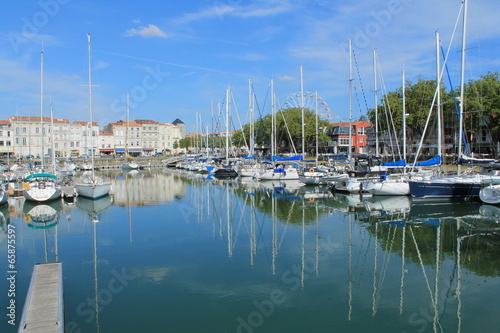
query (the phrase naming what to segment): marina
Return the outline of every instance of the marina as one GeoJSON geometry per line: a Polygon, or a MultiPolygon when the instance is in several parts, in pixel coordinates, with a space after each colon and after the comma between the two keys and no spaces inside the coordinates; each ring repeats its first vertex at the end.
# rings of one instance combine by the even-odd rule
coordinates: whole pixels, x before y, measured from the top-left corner
{"type": "MultiPolygon", "coordinates": [[[[0,245],[6,254],[8,226],[15,227],[17,261],[16,304],[19,326],[34,267],[38,263],[59,262],[63,265],[65,332],[128,332],[151,331],[187,332],[323,332],[327,331],[414,332],[457,332],[488,331],[500,325],[497,315],[500,267],[496,258],[500,245],[500,208],[477,201],[413,201],[410,196],[377,196],[331,192],[326,185],[308,186],[297,180],[260,181],[251,178],[217,179],[210,175],[175,169],[160,168],[148,170],[98,170],[97,175],[111,180],[113,194],[95,200],[79,197],[72,200],[35,204],[11,196],[8,205],[0,206],[2,229],[0,245]]],[[[5,320],[0,323],[0,332],[15,331],[5,320]]],[[[2,307],[7,308],[8,300],[3,293],[0,298],[2,307]]],[[[5,259],[1,266],[7,271],[5,259]]]]}

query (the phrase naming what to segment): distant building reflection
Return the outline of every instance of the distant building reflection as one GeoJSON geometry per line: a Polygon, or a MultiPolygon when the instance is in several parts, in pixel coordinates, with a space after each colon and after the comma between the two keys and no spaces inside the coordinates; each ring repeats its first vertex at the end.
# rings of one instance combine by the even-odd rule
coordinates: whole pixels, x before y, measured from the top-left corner
{"type": "Polygon", "coordinates": [[[117,174],[116,178],[112,179],[112,186],[114,198],[114,204],[121,206],[149,206],[172,201],[176,198],[186,196],[186,184],[182,182],[179,178],[172,175],[158,172],[139,171],[135,170],[130,172],[117,174]]]}

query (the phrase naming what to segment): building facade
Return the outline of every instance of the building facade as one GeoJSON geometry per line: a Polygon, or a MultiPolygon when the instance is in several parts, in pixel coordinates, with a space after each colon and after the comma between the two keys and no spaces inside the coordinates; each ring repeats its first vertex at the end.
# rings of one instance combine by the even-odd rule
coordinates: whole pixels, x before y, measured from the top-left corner
{"type": "Polygon", "coordinates": [[[182,138],[185,133],[184,123],[180,122],[180,126],[172,124],[163,124],[150,120],[139,120],[128,122],[120,121],[106,125],[103,131],[99,131],[99,125],[95,122],[76,121],[72,123],[67,119],[59,118],[20,116],[12,116],[5,120],[0,120],[0,156],[22,158],[38,158],[42,156],[51,156],[54,150],[56,157],[71,157],[97,155],[115,155],[123,154],[127,146],[134,155],[151,155],[157,152],[168,151],[172,150],[174,141],[182,138]]]}
{"type": "Polygon", "coordinates": [[[372,127],[372,124],[364,121],[359,121],[355,122],[344,122],[332,123],[325,129],[325,133],[330,137],[328,146],[333,148],[332,154],[349,154],[349,147],[351,147],[351,153],[367,153],[367,141],[368,129],[372,127]]]}

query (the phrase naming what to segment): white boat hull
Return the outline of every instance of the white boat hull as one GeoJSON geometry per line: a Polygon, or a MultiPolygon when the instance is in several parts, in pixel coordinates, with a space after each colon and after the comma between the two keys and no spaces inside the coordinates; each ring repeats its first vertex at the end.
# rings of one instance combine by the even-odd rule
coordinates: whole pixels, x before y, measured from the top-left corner
{"type": "Polygon", "coordinates": [[[326,180],[324,178],[326,174],[327,173],[321,172],[304,172],[303,174],[299,175],[299,180],[303,183],[307,185],[315,185],[326,184],[326,180]]]}
{"type": "Polygon", "coordinates": [[[479,197],[482,202],[489,204],[500,204],[500,185],[490,185],[481,189],[479,193],[479,197]]]}
{"type": "Polygon", "coordinates": [[[109,194],[109,193],[111,189],[111,183],[94,184],[84,183],[78,183],[80,184],[75,184],[75,187],[77,192],[79,196],[82,196],[88,198],[95,199],[103,197],[109,194]]]}
{"type": "Polygon", "coordinates": [[[372,182],[368,182],[363,185],[363,190],[374,195],[379,195],[392,196],[399,195],[397,196],[404,195],[402,196],[410,195],[410,191],[409,184],[404,181],[398,181],[386,180],[384,181],[372,182]]]}
{"type": "Polygon", "coordinates": [[[122,165],[122,169],[139,169],[139,165],[136,163],[126,163],[122,165]]]}
{"type": "Polygon", "coordinates": [[[57,199],[61,197],[61,193],[60,189],[56,188],[47,188],[43,189],[35,187],[31,187],[33,188],[23,190],[23,195],[25,199],[30,201],[37,202],[44,202],[53,200],[57,199]]]}
{"type": "Polygon", "coordinates": [[[1,190],[0,193],[0,205],[2,205],[8,202],[9,197],[10,197],[8,193],[4,190],[1,190]]]}
{"type": "Polygon", "coordinates": [[[262,175],[258,176],[258,179],[263,180],[299,180],[299,176],[298,172],[296,168],[288,168],[281,172],[276,172],[275,169],[270,169],[264,172],[262,175]]]}

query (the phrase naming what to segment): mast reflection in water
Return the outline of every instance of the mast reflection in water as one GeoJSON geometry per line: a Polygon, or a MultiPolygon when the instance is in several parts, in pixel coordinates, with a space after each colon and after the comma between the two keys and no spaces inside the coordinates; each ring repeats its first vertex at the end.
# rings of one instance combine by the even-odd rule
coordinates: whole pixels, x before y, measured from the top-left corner
{"type": "MultiPolygon", "coordinates": [[[[500,289],[499,230],[500,208],[493,206],[483,206],[478,203],[413,202],[408,197],[382,198],[332,194],[323,187],[303,186],[296,181],[260,182],[245,179],[215,180],[202,175],[176,170],[140,171],[132,173],[107,172],[113,183],[113,195],[97,200],[78,198],[76,203],[60,202],[49,207],[28,207],[13,201],[3,210],[1,246],[7,252],[5,232],[7,223],[16,226],[18,265],[18,310],[22,308],[33,266],[37,262],[57,260],[63,262],[66,332],[352,332],[451,332],[491,331],[500,328],[500,319],[496,314],[500,289]]],[[[10,331],[4,320],[0,325],[0,331],[10,331]]],[[[0,306],[8,306],[3,292],[0,306]]]]}

